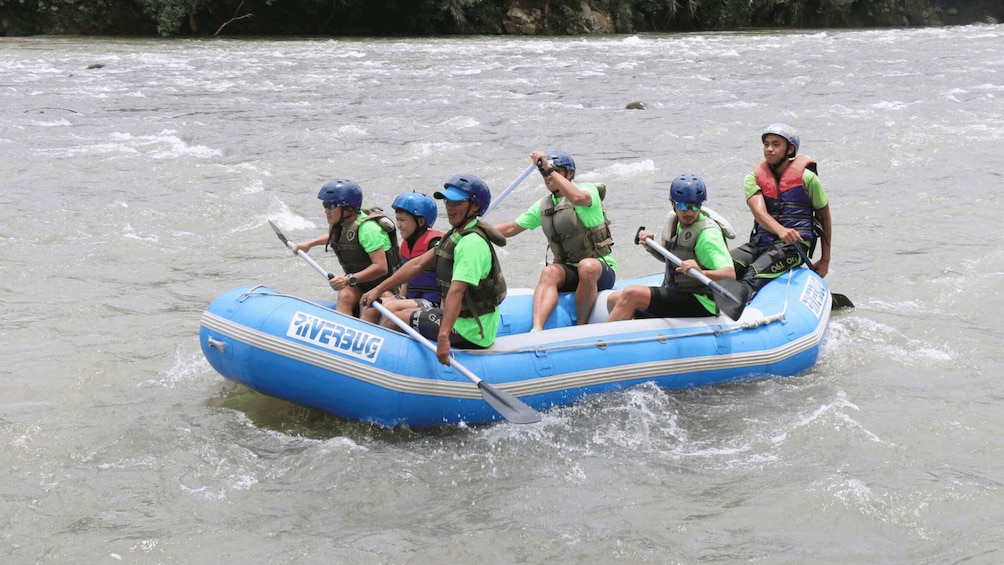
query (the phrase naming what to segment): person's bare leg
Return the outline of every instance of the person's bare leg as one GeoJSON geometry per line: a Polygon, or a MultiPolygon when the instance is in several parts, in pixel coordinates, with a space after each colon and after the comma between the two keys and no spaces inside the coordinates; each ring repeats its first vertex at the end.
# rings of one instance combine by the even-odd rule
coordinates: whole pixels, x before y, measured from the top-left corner
{"type": "MultiPolygon", "coordinates": [[[[406,323],[410,323],[411,316],[414,312],[419,310],[417,303],[413,300],[409,299],[397,300],[393,299],[388,301],[383,301],[389,313],[406,323]]],[[[382,325],[387,328],[398,330],[398,326],[392,320],[384,319],[382,325]]]]}
{"type": "Polygon", "coordinates": [[[579,281],[575,293],[577,312],[577,325],[582,325],[587,324],[597,296],[597,281],[603,272],[601,263],[598,259],[589,258],[580,262],[578,266],[578,273],[579,281]]]}
{"type": "Polygon", "coordinates": [[[607,318],[607,322],[632,319],[635,315],[636,310],[644,310],[649,306],[651,298],[651,292],[649,287],[638,285],[630,285],[622,291],[618,293],[618,297],[615,304],[607,318]]]}
{"type": "Polygon", "coordinates": [[[336,307],[336,311],[349,316],[354,316],[354,311],[359,302],[361,295],[358,287],[347,286],[339,291],[336,307]]]}
{"type": "Polygon", "coordinates": [[[562,267],[555,264],[544,266],[539,281],[534,291],[532,325],[532,330],[542,330],[544,325],[556,306],[558,299],[558,288],[565,282],[565,273],[562,267]]]}

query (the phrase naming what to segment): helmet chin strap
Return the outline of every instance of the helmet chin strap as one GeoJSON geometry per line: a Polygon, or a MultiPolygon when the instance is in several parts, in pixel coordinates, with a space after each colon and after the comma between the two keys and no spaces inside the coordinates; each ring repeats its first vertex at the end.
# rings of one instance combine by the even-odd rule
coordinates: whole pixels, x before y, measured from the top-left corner
{"type": "MultiPolygon", "coordinates": [[[[769,168],[776,173],[778,169],[791,162],[795,160],[796,155],[790,155],[786,153],[785,157],[780,160],[774,165],[768,163],[769,168]]],[[[788,151],[793,147],[789,141],[788,146],[788,151]]]]}
{"type": "Polygon", "coordinates": [[[343,224],[348,220],[354,219],[358,211],[353,208],[348,208],[354,211],[351,213],[347,212],[347,208],[343,205],[341,208],[341,219],[337,222],[339,225],[343,224]]]}
{"type": "Polygon", "coordinates": [[[473,211],[474,204],[473,200],[467,200],[467,211],[465,212],[464,219],[462,222],[462,226],[466,226],[471,220],[477,218],[477,213],[473,211]]]}

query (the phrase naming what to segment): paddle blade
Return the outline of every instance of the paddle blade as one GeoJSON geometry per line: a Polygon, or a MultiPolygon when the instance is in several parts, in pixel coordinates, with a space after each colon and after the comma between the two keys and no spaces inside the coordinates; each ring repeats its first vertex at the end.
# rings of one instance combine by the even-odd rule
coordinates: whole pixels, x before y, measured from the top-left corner
{"type": "Polygon", "coordinates": [[[845,295],[841,294],[831,293],[832,298],[831,311],[836,310],[847,308],[854,308],[855,306],[849,298],[845,295]]]}
{"type": "Polygon", "coordinates": [[[497,389],[481,380],[477,384],[481,390],[483,399],[504,417],[508,422],[519,424],[529,424],[541,421],[541,415],[511,394],[497,389]]]}
{"type": "Polygon", "coordinates": [[[720,311],[724,313],[730,318],[737,321],[742,315],[750,296],[751,290],[748,286],[738,281],[727,279],[715,281],[715,286],[712,286],[714,300],[720,311]]]}
{"type": "Polygon", "coordinates": [[[280,230],[271,220],[267,220],[269,224],[281,242],[288,247],[292,247],[288,239],[280,230]]]}

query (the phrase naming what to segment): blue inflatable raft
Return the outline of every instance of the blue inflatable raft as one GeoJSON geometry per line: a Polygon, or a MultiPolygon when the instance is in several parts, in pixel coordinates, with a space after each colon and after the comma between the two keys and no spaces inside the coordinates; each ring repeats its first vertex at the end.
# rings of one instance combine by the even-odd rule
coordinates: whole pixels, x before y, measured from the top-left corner
{"type": "MultiPolygon", "coordinates": [[[[533,290],[512,290],[502,305],[502,328],[493,347],[483,350],[454,350],[455,361],[494,388],[513,395],[537,410],[566,405],[583,397],[652,381],[665,388],[693,387],[739,380],[800,374],[816,363],[829,321],[832,297],[825,281],[806,268],[798,268],[765,286],[747,306],[738,321],[724,316],[690,319],[643,319],[606,323],[605,293],[600,293],[590,324],[574,326],[574,296],[564,293],[544,332],[529,333],[533,290]]],[[[426,427],[459,422],[478,424],[502,420],[502,416],[484,400],[478,386],[453,367],[441,365],[427,346],[404,334],[337,313],[330,302],[306,300],[259,286],[230,290],[212,302],[201,317],[200,342],[204,355],[218,373],[262,393],[345,418],[388,426],[426,427]]],[[[656,285],[662,274],[618,282],[618,289],[633,283],[656,285]]]]}

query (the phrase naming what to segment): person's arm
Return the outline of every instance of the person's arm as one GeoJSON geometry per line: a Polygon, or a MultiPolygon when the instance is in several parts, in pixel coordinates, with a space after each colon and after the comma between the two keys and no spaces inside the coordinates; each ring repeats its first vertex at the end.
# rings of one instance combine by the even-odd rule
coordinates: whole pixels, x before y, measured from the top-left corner
{"type": "MultiPolygon", "coordinates": [[[[648,245],[647,241],[654,238],[655,234],[652,233],[639,228],[636,234],[636,244],[640,245],[653,257],[661,262],[665,263],[666,259],[659,253],[648,245]]],[[[662,244],[664,247],[668,244],[663,240],[662,244]]]]}
{"type": "Polygon", "coordinates": [[[505,238],[511,237],[525,231],[526,228],[519,226],[515,220],[494,225],[495,229],[499,231],[505,238]]]}
{"type": "Polygon", "coordinates": [[[465,281],[453,280],[445,297],[442,302],[443,315],[437,336],[437,345],[436,354],[440,364],[449,365],[449,357],[451,349],[450,337],[456,321],[460,313],[464,296],[469,286],[465,281]]]}
{"type": "Polygon", "coordinates": [[[430,249],[420,256],[410,259],[390,276],[361,297],[361,304],[365,306],[374,300],[379,298],[385,292],[394,287],[412,280],[420,274],[435,261],[435,249],[430,249]]]}
{"type": "Polygon", "coordinates": [[[554,172],[545,179],[546,184],[550,183],[549,188],[556,186],[563,197],[576,206],[589,207],[592,203],[592,197],[590,193],[579,189],[573,182],[567,179],[564,175],[554,172]]]}
{"type": "Polygon", "coordinates": [[[702,273],[711,280],[736,279],[733,261],[721,230],[711,229],[705,229],[701,233],[695,247],[695,252],[700,261],[690,260],[682,261],[682,265],[677,268],[677,272],[686,273],[693,268],[702,273]],[[710,267],[705,269],[700,266],[702,264],[710,267]]]}
{"type": "Polygon", "coordinates": [[[368,253],[371,263],[369,266],[355,273],[357,284],[363,284],[377,279],[385,275],[388,271],[387,257],[383,248],[378,248],[368,253]]]}
{"type": "Polygon", "coordinates": [[[689,270],[693,269],[703,274],[712,280],[717,280],[728,279],[735,280],[736,278],[734,267],[725,267],[709,270],[701,269],[698,263],[694,260],[687,259],[681,262],[681,266],[675,270],[686,275],[689,270]]]}
{"type": "Polygon", "coordinates": [[[756,222],[775,235],[780,239],[786,243],[792,243],[803,240],[800,234],[795,228],[787,228],[782,225],[774,218],[770,214],[767,209],[764,197],[761,192],[757,192],[747,199],[747,204],[754,216],[756,222]]]}
{"type": "Polygon", "coordinates": [[[327,242],[330,236],[326,234],[309,241],[295,244],[291,247],[291,251],[295,256],[301,250],[307,253],[313,246],[322,244],[327,242]]]}
{"type": "Polygon", "coordinates": [[[823,232],[820,238],[821,242],[821,255],[820,259],[814,262],[813,266],[816,271],[821,277],[825,277],[828,271],[830,261],[831,245],[832,221],[829,207],[828,205],[816,211],[817,218],[819,219],[822,226],[823,232]]]}

